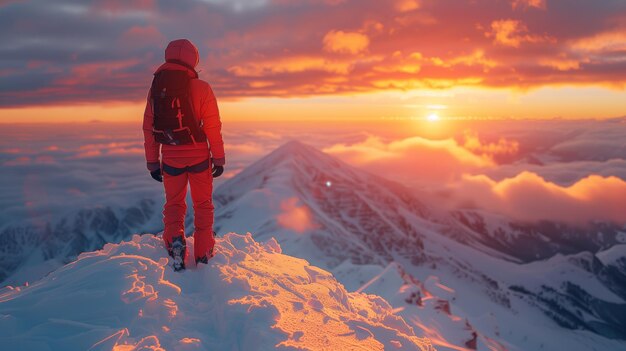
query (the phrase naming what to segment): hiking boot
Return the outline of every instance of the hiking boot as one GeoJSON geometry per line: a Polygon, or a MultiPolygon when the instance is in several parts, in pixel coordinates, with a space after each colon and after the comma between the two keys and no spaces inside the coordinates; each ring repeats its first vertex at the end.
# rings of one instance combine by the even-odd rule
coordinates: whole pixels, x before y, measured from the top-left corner
{"type": "Polygon", "coordinates": [[[214,255],[214,251],[212,247],[208,254],[206,254],[203,256],[195,259],[196,263],[197,266],[199,263],[208,264],[209,259],[213,257],[214,255]]]}
{"type": "Polygon", "coordinates": [[[185,263],[184,261],[186,253],[186,245],[184,237],[179,236],[174,238],[173,238],[171,243],[168,248],[168,252],[169,256],[173,258],[173,264],[172,264],[174,271],[180,271],[185,269],[185,263]]]}

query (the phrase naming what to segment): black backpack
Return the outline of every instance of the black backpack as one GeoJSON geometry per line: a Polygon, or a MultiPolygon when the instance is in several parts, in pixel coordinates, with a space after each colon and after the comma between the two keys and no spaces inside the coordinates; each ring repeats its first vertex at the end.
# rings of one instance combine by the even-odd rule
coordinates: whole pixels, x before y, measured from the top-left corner
{"type": "Polygon", "coordinates": [[[191,100],[190,91],[190,83],[191,79],[186,71],[176,70],[164,70],[155,74],[152,84],[151,91],[151,101],[154,118],[153,123],[153,135],[158,143],[170,145],[181,145],[194,144],[198,142],[205,142],[206,138],[201,125],[195,117],[191,100]]]}

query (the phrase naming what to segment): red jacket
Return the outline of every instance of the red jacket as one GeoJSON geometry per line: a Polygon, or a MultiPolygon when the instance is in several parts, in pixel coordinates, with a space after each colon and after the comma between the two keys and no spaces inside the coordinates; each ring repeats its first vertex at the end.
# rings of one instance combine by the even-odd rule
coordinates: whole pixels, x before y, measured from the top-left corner
{"type": "MultiPolygon", "coordinates": [[[[193,107],[196,118],[203,121],[203,129],[207,137],[207,142],[188,145],[162,145],[156,142],[152,133],[154,115],[150,101],[150,91],[148,95],[148,99],[144,115],[143,125],[145,153],[148,169],[152,171],[160,168],[160,152],[162,156],[162,161],[174,167],[183,167],[193,165],[212,157],[214,165],[220,166],[225,164],[225,156],[223,140],[221,133],[221,123],[216,99],[210,85],[205,81],[198,79],[192,79],[190,88],[193,107]]],[[[158,68],[156,72],[163,70],[180,70],[187,71],[191,78],[196,77],[195,72],[181,64],[166,62],[158,68]]],[[[197,64],[197,57],[195,62],[189,62],[190,66],[197,64]]],[[[186,63],[185,56],[180,60],[186,63]]]]}

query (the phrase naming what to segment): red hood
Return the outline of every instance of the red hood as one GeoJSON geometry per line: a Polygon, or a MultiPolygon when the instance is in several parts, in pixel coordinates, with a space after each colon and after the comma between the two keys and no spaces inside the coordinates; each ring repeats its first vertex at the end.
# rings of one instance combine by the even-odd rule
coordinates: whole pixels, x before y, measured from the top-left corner
{"type": "Polygon", "coordinates": [[[170,42],[167,47],[165,51],[165,58],[166,62],[179,61],[189,66],[194,69],[198,65],[199,61],[199,55],[197,47],[187,39],[179,39],[170,42]]]}

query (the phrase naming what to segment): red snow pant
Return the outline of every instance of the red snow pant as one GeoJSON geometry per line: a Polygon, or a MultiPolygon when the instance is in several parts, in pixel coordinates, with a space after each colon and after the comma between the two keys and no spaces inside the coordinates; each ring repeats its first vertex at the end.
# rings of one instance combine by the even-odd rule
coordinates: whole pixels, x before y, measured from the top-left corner
{"type": "Polygon", "coordinates": [[[207,170],[198,173],[186,172],[179,175],[173,176],[163,172],[163,182],[165,189],[166,200],[163,211],[164,219],[164,229],[163,238],[167,247],[171,243],[172,239],[178,236],[184,236],[184,223],[187,206],[185,201],[188,183],[190,186],[194,212],[194,223],[195,229],[194,236],[194,258],[200,258],[209,252],[214,246],[215,242],[213,234],[214,208],[212,201],[212,184],[213,180],[210,165],[207,170]]]}

